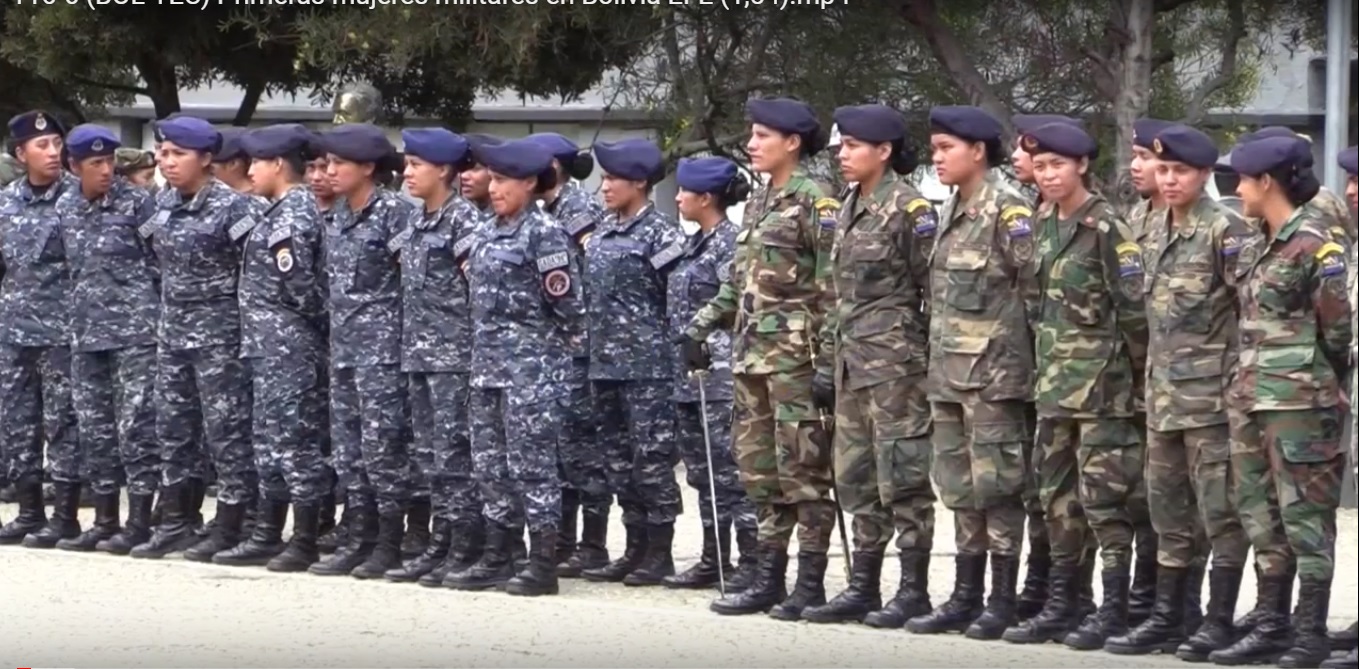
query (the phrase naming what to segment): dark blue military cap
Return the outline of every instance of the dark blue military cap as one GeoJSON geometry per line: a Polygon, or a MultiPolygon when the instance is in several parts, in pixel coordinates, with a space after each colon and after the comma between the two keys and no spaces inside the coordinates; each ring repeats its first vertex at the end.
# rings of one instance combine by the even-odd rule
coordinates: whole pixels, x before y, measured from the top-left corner
{"type": "Polygon", "coordinates": [[[819,132],[820,124],[813,109],[803,101],[787,98],[770,98],[766,99],[752,98],[746,102],[747,116],[752,123],[763,125],[788,135],[811,135],[819,132]]]}
{"type": "Polygon", "coordinates": [[[1093,157],[1098,148],[1098,143],[1081,128],[1067,123],[1048,123],[1028,131],[1021,137],[1021,146],[1028,154],[1052,153],[1071,158],[1093,157]]]}
{"type": "Polygon", "coordinates": [[[640,139],[626,139],[615,142],[600,142],[595,144],[593,150],[600,168],[607,174],[632,181],[648,181],[662,169],[664,164],[664,157],[660,149],[651,141],[640,139]]]}
{"type": "Polygon", "coordinates": [[[573,158],[581,152],[577,144],[561,134],[548,132],[531,134],[525,138],[538,144],[548,151],[555,158],[559,160],[568,160],[573,158]]]}
{"type": "Polygon", "coordinates": [[[13,117],[8,121],[9,137],[10,141],[16,144],[44,135],[52,135],[65,136],[65,128],[56,118],[47,113],[40,110],[35,110],[22,113],[13,117]]]}
{"type": "Polygon", "coordinates": [[[1152,150],[1162,161],[1180,162],[1193,167],[1204,169],[1212,168],[1218,160],[1219,152],[1213,140],[1206,134],[1192,127],[1177,124],[1164,129],[1152,142],[1152,150]]]}
{"type": "Polygon", "coordinates": [[[842,136],[849,136],[862,141],[872,143],[888,143],[903,139],[906,134],[906,126],[901,114],[893,108],[879,104],[840,107],[834,111],[833,120],[842,136]]]}
{"type": "Polygon", "coordinates": [[[363,123],[345,123],[321,134],[321,143],[327,153],[332,154],[344,160],[360,163],[378,163],[390,158],[396,151],[381,129],[371,124],[363,123]]]}
{"type": "Polygon", "coordinates": [[[251,158],[270,159],[296,153],[300,154],[306,152],[313,140],[313,133],[304,126],[297,124],[276,124],[256,129],[244,134],[239,141],[242,152],[251,158]]]}
{"type": "Polygon", "coordinates": [[[487,143],[474,148],[478,161],[494,173],[516,179],[525,179],[541,175],[552,168],[552,155],[538,143],[524,139],[494,143],[487,143]]]}
{"type": "Polygon", "coordinates": [[[247,157],[241,145],[241,139],[246,133],[245,128],[232,127],[223,129],[220,132],[222,139],[221,147],[213,154],[213,162],[222,163],[235,159],[247,157]]]}
{"type": "Polygon", "coordinates": [[[221,134],[213,126],[203,119],[191,116],[183,115],[160,121],[155,125],[163,141],[172,143],[179,147],[191,150],[214,153],[221,149],[221,134]]]}
{"type": "Polygon", "coordinates": [[[1353,176],[1359,175],[1359,147],[1352,146],[1339,152],[1337,161],[1340,167],[1353,176]]]}
{"type": "Polygon", "coordinates": [[[454,165],[462,162],[470,150],[469,142],[461,136],[444,128],[433,127],[431,128],[418,128],[402,130],[403,151],[406,155],[415,157],[436,165],[454,165]]]}
{"type": "Polygon", "coordinates": [[[1003,134],[1003,125],[990,114],[981,108],[968,106],[939,106],[931,109],[929,118],[932,129],[971,142],[984,142],[999,141],[1003,134]]]}
{"type": "Polygon", "coordinates": [[[505,142],[505,139],[492,135],[481,133],[467,133],[463,135],[468,142],[475,160],[479,163],[482,161],[477,157],[479,147],[505,142]]]}
{"type": "Polygon", "coordinates": [[[1171,122],[1152,118],[1142,118],[1134,122],[1133,135],[1133,145],[1149,150],[1153,150],[1153,144],[1156,137],[1162,132],[1175,124],[1171,122]]]}
{"type": "Polygon", "coordinates": [[[70,157],[79,160],[96,156],[112,156],[121,145],[119,138],[111,131],[101,125],[88,123],[79,125],[72,129],[66,139],[65,145],[70,157]]]}
{"type": "Polygon", "coordinates": [[[1267,126],[1242,135],[1237,142],[1241,144],[1265,139],[1276,138],[1300,138],[1306,141],[1311,142],[1309,137],[1284,126],[1267,126]]]}
{"type": "Polygon", "coordinates": [[[1084,129],[1084,123],[1080,120],[1069,116],[1054,114],[1017,114],[1012,117],[1012,122],[1017,132],[1021,135],[1039,127],[1053,123],[1063,123],[1084,129]]]}
{"type": "Polygon", "coordinates": [[[696,193],[717,193],[725,190],[738,173],[736,164],[726,158],[716,157],[704,157],[692,159],[680,159],[677,169],[676,182],[680,189],[696,193]]]}
{"type": "Polygon", "coordinates": [[[1231,164],[1234,171],[1242,175],[1254,177],[1277,170],[1304,169],[1312,167],[1314,161],[1309,143],[1301,138],[1295,137],[1274,137],[1259,139],[1239,145],[1233,149],[1231,156],[1231,164]]]}

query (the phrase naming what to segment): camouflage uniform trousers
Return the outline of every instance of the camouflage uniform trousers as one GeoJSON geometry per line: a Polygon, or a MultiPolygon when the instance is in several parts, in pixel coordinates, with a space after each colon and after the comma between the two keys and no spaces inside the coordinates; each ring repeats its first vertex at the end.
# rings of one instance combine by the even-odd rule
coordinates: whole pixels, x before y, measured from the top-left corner
{"type": "Polygon", "coordinates": [[[469,413],[472,437],[473,470],[481,487],[484,518],[501,527],[512,528],[517,525],[516,508],[521,510],[525,522],[531,531],[543,531],[560,527],[561,489],[557,459],[559,432],[565,410],[563,398],[541,399],[533,389],[511,388],[472,388],[469,413]]]}
{"type": "Polygon", "coordinates": [[[576,358],[573,362],[573,376],[571,380],[571,392],[567,402],[558,456],[561,479],[566,489],[575,493],[584,512],[607,516],[612,500],[606,469],[604,453],[597,444],[594,405],[591,385],[588,379],[589,358],[576,358]]]}
{"type": "Polygon", "coordinates": [[[932,455],[930,406],[925,393],[924,375],[894,379],[859,390],[841,389],[837,395],[833,442],[837,493],[844,510],[851,515],[855,551],[882,553],[896,532],[898,548],[929,551],[933,546],[935,494],[930,481],[932,455]]]}
{"type": "Polygon", "coordinates": [[[328,407],[321,387],[325,379],[324,360],[317,352],[292,351],[285,355],[250,360],[253,372],[253,444],[261,498],[270,501],[317,505],[329,491],[320,439],[321,434],[328,431],[328,407]]]}
{"type": "MultiPolygon", "coordinates": [[[[1023,496],[1024,506],[1027,517],[1026,526],[1026,535],[1031,551],[1050,554],[1051,546],[1041,495],[1040,473],[1042,468],[1042,449],[1036,448],[1037,438],[1037,414],[1035,405],[1028,404],[1026,411],[1029,439],[1025,442],[1024,459],[1026,470],[1025,486],[1023,496]]],[[[1085,518],[1083,513],[1078,520],[1084,525],[1085,551],[1082,560],[1098,552],[1098,541],[1085,518]]]]}
{"type": "Polygon", "coordinates": [[[428,482],[434,516],[456,523],[470,523],[480,519],[482,506],[477,483],[473,473],[473,462],[469,429],[470,374],[463,372],[418,372],[409,374],[411,417],[414,439],[411,458],[428,482]]]}
{"type": "Polygon", "coordinates": [[[726,528],[730,523],[737,529],[755,529],[758,525],[754,506],[746,494],[730,447],[733,410],[729,400],[711,400],[705,406],[697,402],[681,402],[676,404],[677,419],[676,430],[680,454],[685,467],[687,484],[699,493],[701,523],[706,528],[714,528],[713,509],[714,496],[709,485],[708,461],[711,457],[713,487],[716,491],[717,527],[726,528]],[[703,427],[704,413],[706,417],[708,434],[706,441],[703,427]]]}
{"type": "Polygon", "coordinates": [[[760,542],[764,545],[787,548],[796,529],[800,552],[818,554],[828,552],[836,521],[836,507],[831,495],[833,484],[831,439],[813,404],[811,388],[814,370],[810,364],[791,371],[762,375],[734,374],[734,426],[733,453],[746,491],[756,509],[760,542]]]}
{"type": "Polygon", "coordinates": [[[674,469],[679,457],[675,441],[675,408],[669,398],[671,385],[663,381],[593,381],[597,443],[603,455],[610,489],[623,509],[623,524],[628,525],[657,525],[673,523],[682,511],[679,487],[674,469]]]}
{"type": "Polygon", "coordinates": [[[1230,429],[1226,424],[1170,432],[1148,431],[1145,475],[1151,519],[1159,538],[1158,564],[1168,567],[1188,568],[1211,548],[1213,567],[1242,568],[1247,560],[1250,544],[1231,496],[1230,429]]]}
{"type": "Polygon", "coordinates": [[[331,368],[330,413],[333,447],[333,463],[338,476],[344,484],[349,502],[367,503],[374,500],[381,515],[404,513],[409,495],[410,462],[407,447],[410,428],[406,375],[400,371],[399,364],[331,368]]]}
{"type": "Polygon", "coordinates": [[[156,436],[155,401],[156,351],[154,344],[113,350],[74,353],[72,359],[74,409],[78,419],[83,465],[82,478],[90,483],[94,494],[114,495],[125,481],[131,495],[152,495],[157,489],[160,477],[160,451],[156,436]]]}
{"type": "Polygon", "coordinates": [[[158,349],[155,398],[156,433],[161,445],[162,485],[167,487],[181,484],[198,473],[205,457],[201,451],[205,446],[217,475],[218,502],[231,505],[253,503],[259,486],[253,455],[251,436],[252,387],[247,361],[241,359],[239,345],[223,345],[181,350],[158,349]]]}
{"type": "Polygon", "coordinates": [[[955,514],[955,542],[959,553],[1019,556],[1022,547],[1026,514],[1022,499],[1025,485],[1024,443],[1029,434],[1025,401],[986,401],[970,398],[965,403],[932,402],[934,466],[931,472],[942,503],[955,514]]]}
{"type": "Polygon", "coordinates": [[[1086,521],[1098,540],[1104,567],[1110,569],[1133,562],[1135,527],[1146,520],[1148,509],[1137,504],[1137,492],[1142,480],[1145,463],[1143,443],[1132,418],[1085,418],[1039,417],[1036,447],[1042,450],[1040,477],[1043,501],[1054,563],[1077,564],[1086,546],[1086,521]]]}
{"type": "Polygon", "coordinates": [[[80,482],[81,469],[77,423],[71,396],[71,355],[68,347],[34,347],[0,344],[0,438],[9,479],[15,482],[27,477],[41,477],[43,473],[44,441],[52,481],[80,482]]]}
{"type": "Polygon", "coordinates": [[[1257,563],[1265,576],[1284,576],[1292,559],[1296,559],[1298,577],[1327,581],[1333,577],[1336,522],[1345,465],[1341,439],[1341,413],[1338,407],[1303,411],[1260,411],[1234,419],[1231,457],[1233,492],[1242,522],[1256,552],[1257,563]]]}

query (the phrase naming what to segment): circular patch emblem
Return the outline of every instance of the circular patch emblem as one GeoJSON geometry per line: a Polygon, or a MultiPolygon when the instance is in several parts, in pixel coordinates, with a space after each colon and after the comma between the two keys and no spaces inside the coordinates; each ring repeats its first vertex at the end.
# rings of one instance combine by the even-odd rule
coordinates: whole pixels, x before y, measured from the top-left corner
{"type": "Polygon", "coordinates": [[[279,250],[276,255],[276,263],[279,271],[285,273],[290,272],[294,265],[294,259],[289,249],[285,248],[279,250]]]}
{"type": "Polygon", "coordinates": [[[544,275],[543,284],[545,290],[550,297],[561,297],[566,295],[570,290],[571,283],[569,274],[563,270],[554,270],[544,275]]]}

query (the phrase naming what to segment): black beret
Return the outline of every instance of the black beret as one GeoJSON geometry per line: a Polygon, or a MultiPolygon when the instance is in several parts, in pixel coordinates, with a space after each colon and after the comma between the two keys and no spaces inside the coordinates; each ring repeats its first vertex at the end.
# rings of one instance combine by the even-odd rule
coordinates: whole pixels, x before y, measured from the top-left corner
{"type": "Polygon", "coordinates": [[[1152,142],[1152,149],[1161,161],[1179,162],[1201,169],[1213,168],[1220,154],[1213,140],[1206,134],[1192,127],[1177,124],[1163,130],[1152,142]]]}
{"type": "Polygon", "coordinates": [[[1314,161],[1309,143],[1298,137],[1276,137],[1257,140],[1238,145],[1231,153],[1231,165],[1234,171],[1244,176],[1255,177],[1277,170],[1298,170],[1311,168],[1314,161]]]}
{"type": "Polygon", "coordinates": [[[841,135],[853,137],[862,141],[873,143],[887,143],[903,139],[906,134],[906,126],[901,114],[893,108],[879,104],[848,106],[837,108],[832,117],[841,135]]]}
{"type": "Polygon", "coordinates": [[[996,118],[981,108],[968,106],[939,106],[931,109],[929,116],[931,129],[972,142],[986,142],[999,141],[1003,134],[1003,126],[996,118]]]}

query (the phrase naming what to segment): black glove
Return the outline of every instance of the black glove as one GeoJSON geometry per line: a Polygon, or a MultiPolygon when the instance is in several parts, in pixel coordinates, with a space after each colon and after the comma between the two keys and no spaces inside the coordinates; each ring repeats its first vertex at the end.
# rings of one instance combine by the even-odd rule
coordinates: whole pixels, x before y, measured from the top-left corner
{"type": "Polygon", "coordinates": [[[814,406],[825,413],[833,415],[835,410],[835,390],[832,378],[827,374],[817,372],[814,376],[812,382],[812,397],[814,406]]]}
{"type": "Polygon", "coordinates": [[[681,336],[681,355],[687,372],[706,371],[711,367],[711,356],[706,342],[699,341],[687,336],[681,336]]]}

